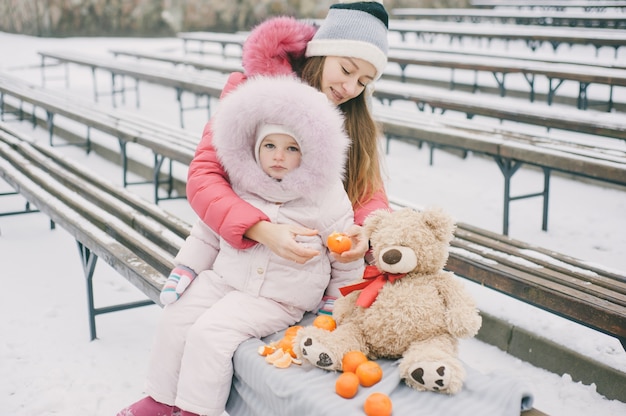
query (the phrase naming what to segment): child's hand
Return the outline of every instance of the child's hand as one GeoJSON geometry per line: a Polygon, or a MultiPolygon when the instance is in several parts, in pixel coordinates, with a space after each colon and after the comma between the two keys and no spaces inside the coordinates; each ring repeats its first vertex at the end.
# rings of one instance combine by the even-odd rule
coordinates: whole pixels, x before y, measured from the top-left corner
{"type": "Polygon", "coordinates": [[[265,221],[260,221],[249,229],[245,235],[249,238],[262,244],[269,248],[273,253],[285,259],[293,261],[300,264],[303,264],[321,253],[317,250],[311,249],[296,241],[296,236],[313,236],[318,234],[317,230],[307,228],[291,224],[275,224],[265,221]]]}
{"type": "Polygon", "coordinates": [[[183,265],[179,265],[174,268],[170,274],[161,292],[160,297],[161,303],[164,305],[170,304],[176,301],[181,296],[184,291],[195,278],[197,275],[193,270],[183,265]]]}

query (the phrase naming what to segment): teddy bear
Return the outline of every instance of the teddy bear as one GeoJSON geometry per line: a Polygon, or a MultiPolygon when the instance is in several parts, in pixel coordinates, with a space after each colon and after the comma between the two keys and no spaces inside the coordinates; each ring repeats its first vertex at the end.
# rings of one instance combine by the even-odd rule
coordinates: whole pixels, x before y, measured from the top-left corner
{"type": "Polygon", "coordinates": [[[322,369],[342,371],[342,356],[350,350],[360,350],[371,359],[383,358],[398,359],[400,376],[410,387],[420,391],[431,391],[452,394],[461,391],[466,372],[458,356],[458,339],[474,337],[483,323],[474,300],[461,283],[452,273],[444,270],[455,228],[454,220],[440,208],[429,208],[422,211],[405,208],[392,212],[381,210],[375,211],[365,220],[364,229],[369,236],[375,266],[367,266],[362,281],[341,289],[342,296],[335,301],[333,313],[337,326],[334,332],[310,326],[300,329],[294,343],[294,349],[299,358],[322,369]]]}

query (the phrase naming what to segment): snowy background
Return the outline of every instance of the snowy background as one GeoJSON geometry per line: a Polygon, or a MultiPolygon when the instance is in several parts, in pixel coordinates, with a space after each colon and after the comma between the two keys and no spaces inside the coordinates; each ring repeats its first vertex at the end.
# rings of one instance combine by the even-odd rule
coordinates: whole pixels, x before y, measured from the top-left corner
{"type": "MultiPolygon", "coordinates": [[[[141,397],[148,355],[160,310],[156,305],[97,317],[99,339],[90,343],[88,334],[86,288],[75,242],[63,229],[49,230],[47,218],[40,213],[0,218],[0,260],[2,283],[0,294],[0,416],[62,416],[113,416],[123,407],[141,397]]],[[[548,233],[541,231],[541,201],[532,199],[512,203],[510,236],[626,273],[626,190],[553,175],[548,233]]],[[[421,206],[438,205],[449,211],[458,220],[500,233],[502,225],[502,177],[494,161],[471,154],[467,159],[437,150],[434,167],[428,165],[428,149],[393,141],[386,162],[389,195],[421,206]]],[[[551,415],[575,416],[592,414],[607,416],[626,414],[626,404],[600,396],[593,386],[573,382],[568,375],[558,376],[530,365],[476,340],[463,341],[460,354],[467,364],[485,373],[511,373],[533,385],[535,407],[551,415]]],[[[482,309],[622,371],[626,371],[626,353],[616,340],[467,282],[482,309]]],[[[69,50],[106,56],[111,48],[182,52],[182,41],[175,39],[45,39],[0,33],[0,68],[38,85],[41,81],[37,50],[69,50]]],[[[135,109],[132,94],[125,108],[178,125],[178,107],[174,90],[142,83],[142,108],[135,109]]],[[[95,277],[97,306],[143,298],[141,294],[104,263],[99,261],[95,277]]],[[[121,183],[121,168],[93,154],[86,156],[81,149],[59,146],[61,152],[81,162],[115,183],[121,183]]],[[[70,90],[86,99],[93,99],[91,73],[87,68],[70,67],[70,90]]],[[[542,173],[523,167],[513,179],[514,194],[538,190],[542,185],[542,173]]],[[[195,217],[184,200],[161,202],[161,206],[192,222],[195,217]]],[[[185,115],[186,128],[200,135],[207,113],[196,111],[185,115]]],[[[596,56],[593,47],[562,47],[558,53],[583,59],[596,56]]],[[[11,122],[11,126],[30,134],[43,143],[47,143],[47,133],[26,123],[11,122]]],[[[614,58],[612,49],[600,50],[598,61],[626,63],[626,50],[614,58]]],[[[17,198],[2,197],[2,209],[19,209],[24,202],[17,198]]],[[[117,148],[116,140],[92,131],[94,141],[117,148]]],[[[151,187],[133,186],[131,190],[151,198],[151,187]]],[[[591,87],[589,96],[606,97],[606,89],[591,87]]],[[[574,94],[578,86],[565,84],[560,91],[574,94]]],[[[109,77],[104,72],[98,77],[102,88],[106,88],[109,77]]],[[[47,82],[50,88],[64,89],[63,81],[47,82]]],[[[528,53],[523,45],[508,45],[518,53],[528,53]]],[[[546,46],[534,54],[552,54],[551,46],[546,46]]],[[[438,69],[432,75],[445,78],[445,70],[438,69]]],[[[508,78],[523,88],[525,80],[508,78]]],[[[0,194],[11,189],[0,182],[0,194]]],[[[110,106],[110,99],[101,98],[102,106],[110,106]]],[[[485,47],[467,42],[466,48],[485,47]]],[[[615,98],[624,102],[624,90],[615,98]]],[[[150,157],[138,150],[137,157],[150,157]]],[[[487,119],[474,122],[495,123],[487,119]]],[[[489,82],[490,73],[481,81],[489,82]]]]}

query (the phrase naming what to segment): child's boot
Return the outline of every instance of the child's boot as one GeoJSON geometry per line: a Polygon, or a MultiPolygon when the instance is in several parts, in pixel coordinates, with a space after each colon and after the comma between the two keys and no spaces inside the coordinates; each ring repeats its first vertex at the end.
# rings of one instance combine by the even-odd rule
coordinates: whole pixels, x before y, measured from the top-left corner
{"type": "Polygon", "coordinates": [[[174,407],[169,405],[157,402],[152,397],[148,396],[144,398],[120,411],[116,416],[172,416],[174,407]]]}

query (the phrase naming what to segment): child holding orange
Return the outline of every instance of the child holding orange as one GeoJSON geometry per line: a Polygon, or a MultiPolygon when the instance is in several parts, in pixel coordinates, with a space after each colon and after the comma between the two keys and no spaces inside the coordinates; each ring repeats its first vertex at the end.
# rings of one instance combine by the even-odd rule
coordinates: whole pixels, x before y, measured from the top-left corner
{"type": "Polygon", "coordinates": [[[224,410],[229,393],[232,376],[232,356],[240,343],[251,337],[263,337],[283,329],[301,320],[305,312],[317,309],[323,296],[339,296],[339,288],[362,277],[364,265],[363,258],[350,262],[339,262],[326,247],[327,238],[334,232],[346,230],[355,224],[352,205],[343,186],[342,179],[349,141],[344,132],[342,114],[321,92],[294,77],[258,77],[251,79],[223,98],[213,120],[213,143],[234,189],[242,198],[261,210],[277,224],[290,224],[297,230],[304,228],[316,230],[316,234],[310,235],[294,232],[297,241],[320,254],[302,264],[285,259],[260,244],[246,250],[237,250],[199,220],[175,260],[187,269],[189,280],[180,284],[174,278],[164,287],[162,299],[167,303],[158,329],[150,363],[147,388],[150,395],[119,414],[141,416],[177,408],[182,409],[181,415],[220,415],[224,410]]]}

